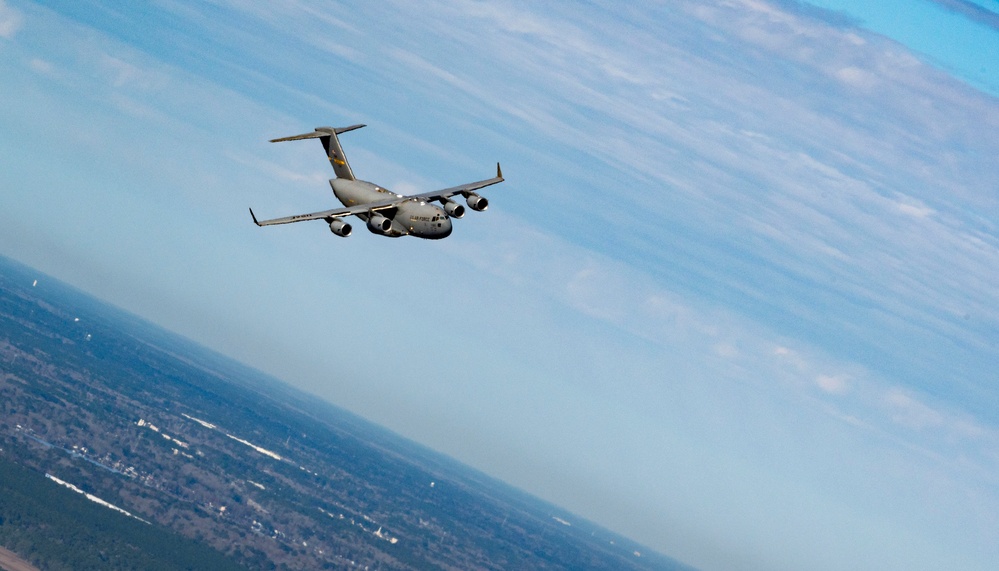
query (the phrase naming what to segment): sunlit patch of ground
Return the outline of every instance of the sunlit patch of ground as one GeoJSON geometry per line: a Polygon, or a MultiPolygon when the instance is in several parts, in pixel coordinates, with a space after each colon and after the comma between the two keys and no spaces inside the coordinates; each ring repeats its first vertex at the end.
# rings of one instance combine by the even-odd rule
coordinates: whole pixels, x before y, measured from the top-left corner
{"type": "Polygon", "coordinates": [[[39,571],[38,569],[22,559],[16,553],[0,547],[0,568],[4,571],[39,571]]]}

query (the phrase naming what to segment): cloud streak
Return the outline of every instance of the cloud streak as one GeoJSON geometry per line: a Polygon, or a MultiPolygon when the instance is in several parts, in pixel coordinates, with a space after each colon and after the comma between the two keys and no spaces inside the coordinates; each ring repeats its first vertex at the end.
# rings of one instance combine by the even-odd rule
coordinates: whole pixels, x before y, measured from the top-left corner
{"type": "Polygon", "coordinates": [[[933,2],[951,11],[964,16],[974,21],[999,31],[999,14],[985,7],[968,0],[930,0],[933,2]]]}
{"type": "Polygon", "coordinates": [[[23,24],[23,15],[17,10],[7,4],[5,0],[0,0],[0,37],[11,41],[23,24]]]}

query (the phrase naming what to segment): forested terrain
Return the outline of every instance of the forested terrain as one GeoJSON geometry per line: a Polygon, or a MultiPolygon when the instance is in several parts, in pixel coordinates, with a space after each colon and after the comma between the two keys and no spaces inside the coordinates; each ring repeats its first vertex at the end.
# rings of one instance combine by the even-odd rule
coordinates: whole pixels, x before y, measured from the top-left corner
{"type": "Polygon", "coordinates": [[[245,569],[212,549],[155,525],[145,523],[108,509],[67,488],[55,486],[43,476],[0,457],[0,544],[45,570],[134,570],[163,571],[186,570],[232,570],[245,569]]]}
{"type": "Polygon", "coordinates": [[[676,563],[549,504],[544,503],[337,408],[66,287],[38,273],[0,258],[0,460],[4,460],[0,542],[44,569],[196,569],[190,562],[219,561],[206,568],[224,569],[234,561],[250,569],[604,569],[608,570],[681,569],[676,563]],[[102,506],[44,477],[46,472],[144,520],[150,525],[102,506]]]}

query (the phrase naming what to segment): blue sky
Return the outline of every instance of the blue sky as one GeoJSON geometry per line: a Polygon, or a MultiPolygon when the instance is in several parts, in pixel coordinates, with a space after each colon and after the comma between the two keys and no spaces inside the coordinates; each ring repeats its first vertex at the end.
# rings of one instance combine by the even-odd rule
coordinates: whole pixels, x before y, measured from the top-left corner
{"type": "MultiPolygon", "coordinates": [[[[751,0],[632,5],[603,2],[569,6],[457,0],[419,7],[403,3],[228,2],[128,4],[2,0],[0,4],[0,190],[0,251],[701,569],[988,569],[999,557],[999,372],[999,183],[999,110],[992,67],[976,78],[974,57],[922,41],[941,30],[912,24],[938,5],[915,1],[899,29],[878,28],[879,15],[843,3],[833,13],[798,3],[751,0]],[[370,126],[342,137],[355,174],[404,193],[487,178],[500,160],[508,181],[489,190],[490,211],[467,214],[447,241],[391,240],[361,232],[340,240],[319,223],[259,229],[245,210],[276,216],[331,207],[328,165],[315,142],[268,144],[270,138],[360,122],[370,126]]],[[[929,20],[964,38],[984,30],[982,54],[997,40],[995,29],[967,18],[929,20]]]]}
{"type": "Polygon", "coordinates": [[[861,26],[900,42],[931,62],[948,70],[977,86],[994,94],[999,92],[999,3],[995,0],[880,0],[876,2],[861,0],[809,0],[810,4],[840,13],[854,20],[861,26]]]}

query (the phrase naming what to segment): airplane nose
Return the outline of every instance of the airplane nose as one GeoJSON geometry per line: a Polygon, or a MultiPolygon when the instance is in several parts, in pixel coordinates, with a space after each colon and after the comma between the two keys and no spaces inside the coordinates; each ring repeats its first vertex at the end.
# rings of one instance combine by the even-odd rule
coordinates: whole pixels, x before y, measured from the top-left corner
{"type": "Polygon", "coordinates": [[[444,218],[442,222],[442,227],[441,229],[443,232],[441,237],[448,237],[452,232],[452,223],[450,218],[444,218]]]}

